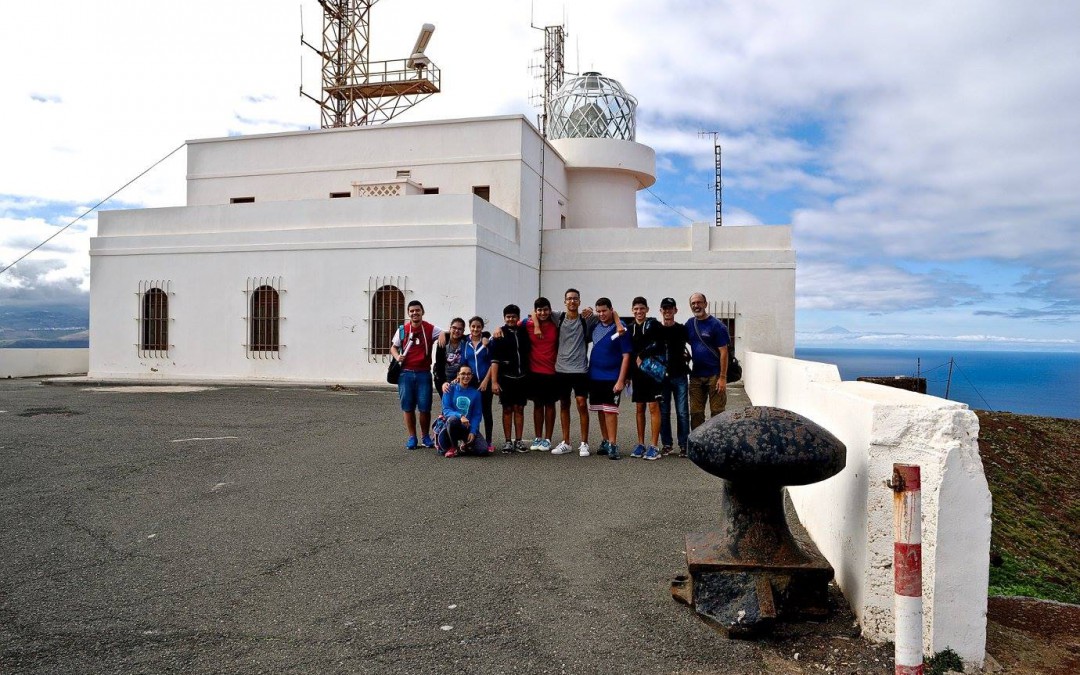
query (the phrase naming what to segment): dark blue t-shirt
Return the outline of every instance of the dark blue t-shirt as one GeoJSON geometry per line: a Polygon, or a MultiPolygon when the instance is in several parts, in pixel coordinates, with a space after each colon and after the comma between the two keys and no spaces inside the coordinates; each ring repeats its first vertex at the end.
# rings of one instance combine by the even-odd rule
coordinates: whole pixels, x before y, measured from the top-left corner
{"type": "Polygon", "coordinates": [[[598,323],[594,328],[592,334],[593,349],[590,356],[589,371],[590,380],[613,381],[618,380],[624,354],[630,354],[632,350],[632,344],[628,333],[624,332],[621,336],[617,336],[615,323],[606,326],[598,323]],[[618,337],[612,339],[613,335],[618,337]]]}
{"type": "Polygon", "coordinates": [[[699,321],[693,316],[687,321],[686,326],[693,364],[690,375],[696,377],[711,377],[720,373],[719,350],[730,343],[729,333],[724,323],[712,316],[708,316],[704,321],[699,321]]]}

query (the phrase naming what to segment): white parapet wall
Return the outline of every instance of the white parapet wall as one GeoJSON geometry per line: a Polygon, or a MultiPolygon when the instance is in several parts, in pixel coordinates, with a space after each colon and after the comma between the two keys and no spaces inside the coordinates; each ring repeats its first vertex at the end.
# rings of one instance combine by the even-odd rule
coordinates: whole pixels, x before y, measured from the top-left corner
{"type": "Polygon", "coordinates": [[[928,656],[950,647],[967,662],[981,665],[985,656],[987,598],[991,525],[991,499],[978,450],[978,418],[965,404],[863,382],[842,382],[834,365],[747,352],[744,370],[745,390],[754,405],[781,407],[808,417],[835,434],[847,447],[847,466],[839,475],[817,484],[789,488],[789,493],[802,523],[836,571],[836,579],[868,638],[880,641],[893,640],[893,493],[884,483],[891,478],[893,463],[914,463],[922,468],[924,648],[928,656]]]}
{"type": "Polygon", "coordinates": [[[50,375],[84,374],[88,372],[89,360],[89,348],[53,348],[51,349],[0,349],[0,378],[32,377],[50,375]]]}

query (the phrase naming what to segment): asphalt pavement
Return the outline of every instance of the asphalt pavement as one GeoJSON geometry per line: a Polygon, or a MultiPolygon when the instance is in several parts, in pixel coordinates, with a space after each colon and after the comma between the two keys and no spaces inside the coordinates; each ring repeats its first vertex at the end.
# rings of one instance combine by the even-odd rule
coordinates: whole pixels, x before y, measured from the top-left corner
{"type": "MultiPolygon", "coordinates": [[[[130,389],[106,386],[45,386],[36,380],[0,380],[0,672],[81,673],[335,673],[715,673],[801,672],[813,635],[804,632],[761,643],[728,640],[671,599],[669,581],[685,570],[684,535],[710,527],[719,509],[715,480],[684,459],[652,461],[538,453],[443,459],[432,450],[406,451],[396,396],[391,391],[267,386],[130,389]]],[[[624,454],[634,443],[632,404],[624,401],[620,433],[624,454]]],[[[860,643],[849,617],[841,612],[825,630],[860,643]]],[[[737,387],[730,407],[748,403],[737,387]]]]}

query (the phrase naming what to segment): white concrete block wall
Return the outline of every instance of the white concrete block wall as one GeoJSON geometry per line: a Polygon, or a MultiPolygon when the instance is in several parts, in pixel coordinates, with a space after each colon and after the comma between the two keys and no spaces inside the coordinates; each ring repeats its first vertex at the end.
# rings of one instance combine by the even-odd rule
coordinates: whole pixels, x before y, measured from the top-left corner
{"type": "Polygon", "coordinates": [[[794,300],[795,256],[790,243],[790,228],[781,226],[724,228],[695,225],[691,227],[545,231],[544,235],[541,291],[559,308],[566,287],[576,287],[583,293],[583,303],[590,305],[600,296],[609,296],[618,310],[626,312],[635,296],[642,295],[649,301],[653,316],[658,316],[660,300],[667,295],[675,298],[679,306],[676,320],[684,322],[691,317],[688,300],[691,292],[703,291],[710,301],[734,302],[737,310],[735,346],[738,357],[747,351],[792,355],[794,347],[794,300]]]}
{"type": "Polygon", "coordinates": [[[950,647],[967,661],[980,665],[985,658],[986,616],[989,563],[991,498],[977,449],[978,419],[964,404],[867,383],[841,381],[836,366],[749,352],[743,365],[746,391],[754,405],[778,406],[802,414],[827,428],[848,446],[847,466],[840,474],[820,483],[788,489],[800,519],[836,572],[837,580],[868,638],[882,641],[893,640],[892,492],[884,486],[895,462],[914,463],[922,467],[924,647],[929,655],[950,647]]]}
{"type": "Polygon", "coordinates": [[[50,348],[48,349],[0,349],[0,378],[34,377],[48,375],[58,375],[81,374],[88,372],[89,358],[89,348],[50,348]]]}

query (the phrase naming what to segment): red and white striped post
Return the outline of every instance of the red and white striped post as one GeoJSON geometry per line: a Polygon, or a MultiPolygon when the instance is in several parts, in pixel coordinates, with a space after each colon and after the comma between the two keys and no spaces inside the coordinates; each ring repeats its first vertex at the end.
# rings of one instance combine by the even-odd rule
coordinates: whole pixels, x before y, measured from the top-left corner
{"type": "Polygon", "coordinates": [[[919,465],[893,464],[893,481],[888,485],[894,492],[894,571],[895,675],[923,675],[923,645],[922,634],[923,620],[922,587],[921,508],[921,474],[919,465]]]}

